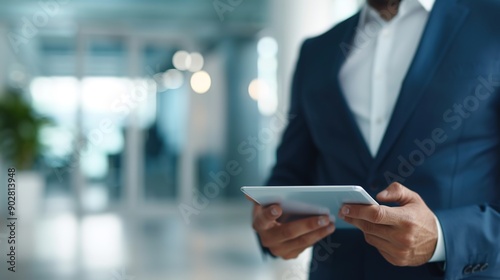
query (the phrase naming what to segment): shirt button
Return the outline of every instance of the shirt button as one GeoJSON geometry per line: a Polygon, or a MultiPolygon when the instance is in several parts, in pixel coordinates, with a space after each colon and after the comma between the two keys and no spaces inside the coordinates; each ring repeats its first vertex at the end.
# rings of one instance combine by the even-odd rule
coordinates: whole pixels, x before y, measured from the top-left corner
{"type": "Polygon", "coordinates": [[[486,270],[488,268],[489,264],[487,263],[486,263],[482,265],[480,269],[481,272],[486,270]]]}
{"type": "Polygon", "coordinates": [[[473,269],[472,265],[469,265],[465,267],[463,271],[463,274],[467,275],[472,273],[472,267],[473,269]]]}
{"type": "Polygon", "coordinates": [[[476,273],[476,272],[480,271],[481,265],[479,264],[477,264],[473,267],[472,272],[472,273],[476,273]]]}
{"type": "Polygon", "coordinates": [[[381,117],[380,117],[376,119],[376,123],[380,125],[381,124],[383,123],[384,119],[381,117]]]}
{"type": "Polygon", "coordinates": [[[390,35],[390,31],[387,29],[383,29],[381,32],[382,36],[384,37],[388,37],[390,35]]]}

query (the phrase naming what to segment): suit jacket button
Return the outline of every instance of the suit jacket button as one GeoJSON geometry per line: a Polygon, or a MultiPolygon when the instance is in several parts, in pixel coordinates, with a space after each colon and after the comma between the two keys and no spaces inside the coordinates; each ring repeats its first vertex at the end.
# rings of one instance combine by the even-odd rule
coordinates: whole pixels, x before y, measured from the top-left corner
{"type": "Polygon", "coordinates": [[[480,269],[481,272],[486,270],[486,268],[487,270],[489,265],[490,264],[486,263],[482,265],[480,269]]]}
{"type": "Polygon", "coordinates": [[[472,273],[472,267],[473,269],[472,265],[469,265],[465,267],[463,271],[464,274],[467,275],[472,273]]]}
{"type": "Polygon", "coordinates": [[[476,264],[472,269],[472,273],[475,273],[480,271],[481,265],[482,264],[476,264]]]}
{"type": "Polygon", "coordinates": [[[378,189],[377,185],[373,184],[371,186],[370,184],[370,189],[373,191],[377,191],[378,189]]]}

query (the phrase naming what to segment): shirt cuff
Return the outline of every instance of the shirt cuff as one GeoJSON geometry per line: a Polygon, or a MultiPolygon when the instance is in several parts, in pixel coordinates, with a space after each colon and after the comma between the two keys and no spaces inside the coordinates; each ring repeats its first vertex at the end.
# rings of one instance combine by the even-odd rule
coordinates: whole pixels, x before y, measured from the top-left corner
{"type": "Polygon", "coordinates": [[[442,230],[441,225],[438,218],[435,215],[436,225],[437,223],[438,237],[437,244],[433,255],[429,261],[427,262],[439,262],[446,261],[446,253],[444,239],[442,230]]]}

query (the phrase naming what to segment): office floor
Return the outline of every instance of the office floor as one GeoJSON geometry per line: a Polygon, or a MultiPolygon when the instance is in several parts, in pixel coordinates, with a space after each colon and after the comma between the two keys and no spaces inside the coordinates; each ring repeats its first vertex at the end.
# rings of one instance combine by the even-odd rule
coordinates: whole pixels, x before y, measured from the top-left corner
{"type": "MultiPolygon", "coordinates": [[[[154,215],[117,211],[83,216],[79,218],[70,211],[47,211],[32,221],[26,221],[18,226],[18,255],[16,273],[7,272],[3,254],[0,279],[15,280],[170,280],[211,280],[237,279],[242,280],[294,280],[305,279],[307,272],[307,253],[297,260],[289,261],[264,260],[257,246],[257,242],[250,226],[249,205],[220,204],[200,214],[188,225],[179,214],[171,211],[158,211],[154,215]]],[[[6,244],[0,242],[3,252],[6,244]]]]}

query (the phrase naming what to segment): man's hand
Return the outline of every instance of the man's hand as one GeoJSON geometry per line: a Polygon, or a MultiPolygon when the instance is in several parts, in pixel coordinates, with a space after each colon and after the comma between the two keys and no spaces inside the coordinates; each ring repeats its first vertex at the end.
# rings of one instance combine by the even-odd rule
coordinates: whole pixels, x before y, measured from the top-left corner
{"type": "Polygon", "coordinates": [[[369,205],[344,205],[339,212],[339,217],[363,231],[366,242],[378,249],[378,250],[387,261],[396,266],[418,266],[427,263],[433,255],[437,243],[438,235],[438,231],[435,216],[418,194],[398,183],[393,183],[388,188],[377,195],[377,199],[382,202],[395,202],[399,204],[399,207],[393,207],[369,205]]]}
{"type": "Polygon", "coordinates": [[[276,221],[282,214],[282,209],[278,205],[274,205],[263,207],[254,203],[253,216],[253,228],[259,235],[263,246],[269,249],[272,254],[283,259],[291,259],[295,258],[306,249],[327,236],[333,233],[335,228],[328,216],[319,216],[311,217],[287,223],[280,223],[276,221]]]}

